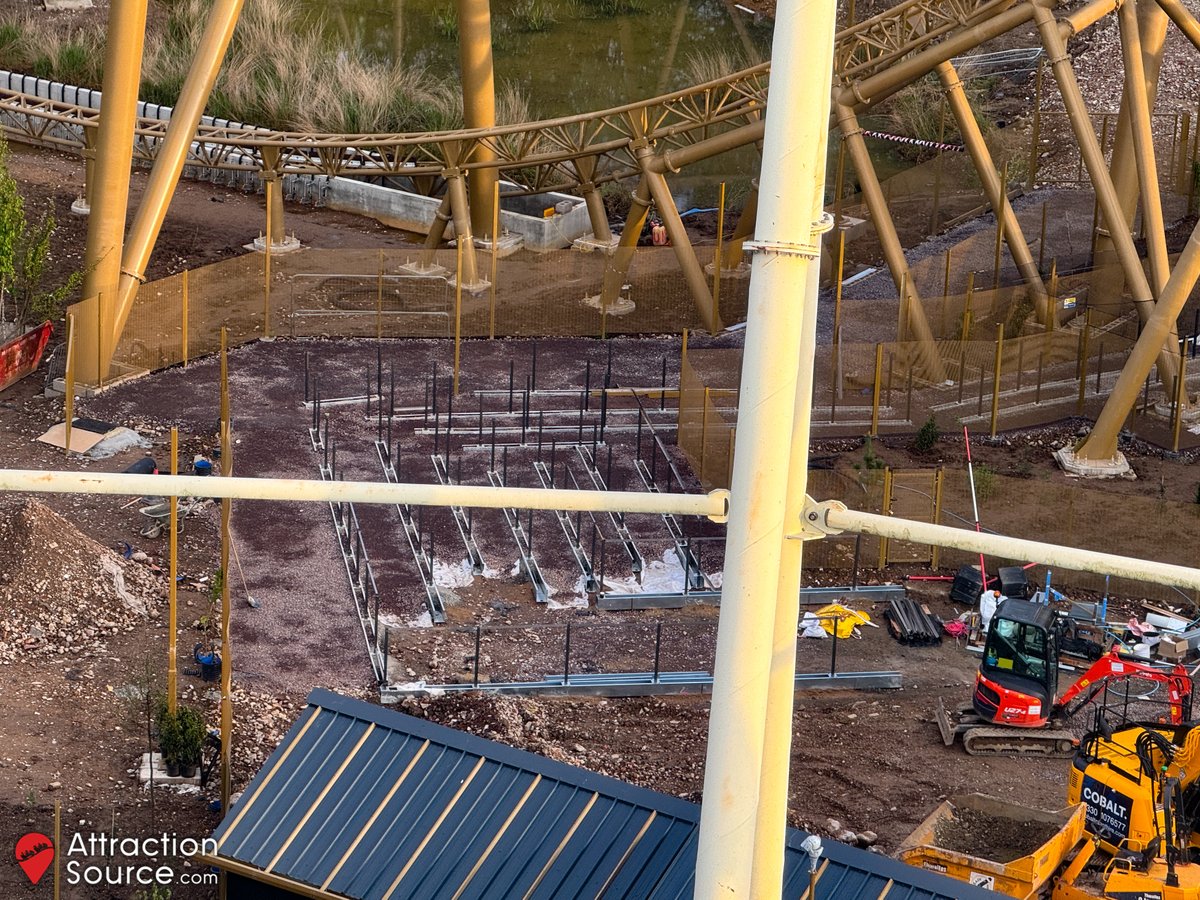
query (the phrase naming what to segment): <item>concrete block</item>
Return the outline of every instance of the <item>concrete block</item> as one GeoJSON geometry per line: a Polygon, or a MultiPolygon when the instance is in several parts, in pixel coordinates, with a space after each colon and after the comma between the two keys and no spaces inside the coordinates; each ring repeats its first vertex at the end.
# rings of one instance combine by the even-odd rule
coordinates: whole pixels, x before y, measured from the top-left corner
{"type": "Polygon", "coordinates": [[[1069,474],[1087,478],[1135,478],[1132,468],[1124,455],[1118,451],[1114,459],[1097,461],[1078,458],[1073,447],[1066,446],[1054,452],[1054,456],[1062,469],[1069,474]]]}
{"type": "Polygon", "coordinates": [[[138,770],[138,782],[144,785],[150,781],[151,766],[153,767],[154,781],[155,785],[193,785],[198,787],[200,783],[199,773],[189,778],[185,778],[181,776],[168,776],[160,753],[141,754],[138,770]]]}
{"type": "Polygon", "coordinates": [[[61,11],[91,9],[94,6],[92,0],[44,0],[44,8],[48,11],[61,11]]]}

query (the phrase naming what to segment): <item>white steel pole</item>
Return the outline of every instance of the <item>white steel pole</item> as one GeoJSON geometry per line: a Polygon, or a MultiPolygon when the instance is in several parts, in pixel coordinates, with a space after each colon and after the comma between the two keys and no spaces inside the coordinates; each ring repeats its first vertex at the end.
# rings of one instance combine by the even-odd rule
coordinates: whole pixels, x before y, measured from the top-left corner
{"type": "Polygon", "coordinates": [[[808,416],[807,398],[797,399],[809,269],[816,266],[820,250],[825,146],[830,105],[835,6],[833,0],[786,0],[777,7],[769,99],[775,98],[774,112],[766,121],[755,241],[744,246],[755,252],[752,268],[739,408],[738,451],[735,455],[695,883],[697,900],[751,896],[755,866],[762,866],[761,896],[780,895],[784,847],[783,829],[757,840],[775,626],[775,602],[781,587],[781,549],[786,533],[790,466],[807,464],[806,453],[794,454],[792,444],[796,415],[808,416]]]}
{"type": "Polygon", "coordinates": [[[274,478],[212,477],[0,469],[0,492],[111,494],[133,496],[147,495],[264,500],[350,502],[359,503],[578,511],[625,512],[703,516],[721,520],[726,511],[728,491],[716,490],[706,494],[686,494],[402,483],[300,480],[274,478]]]}

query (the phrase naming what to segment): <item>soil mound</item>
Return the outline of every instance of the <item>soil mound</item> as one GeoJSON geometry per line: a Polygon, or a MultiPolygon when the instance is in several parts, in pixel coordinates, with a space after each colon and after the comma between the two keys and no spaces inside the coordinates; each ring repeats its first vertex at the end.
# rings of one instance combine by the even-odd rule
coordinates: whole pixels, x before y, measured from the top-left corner
{"type": "Polygon", "coordinates": [[[131,629],[135,622],[157,614],[155,608],[165,594],[165,584],[138,563],[129,562],[79,531],[75,526],[43,504],[33,500],[0,501],[0,663],[10,663],[18,659],[59,654],[81,655],[104,650],[106,636],[131,629]]]}
{"type": "Polygon", "coordinates": [[[1050,824],[1018,820],[989,814],[981,810],[964,807],[955,810],[954,815],[938,822],[935,828],[937,846],[1000,863],[1008,863],[1032,853],[1057,833],[1057,828],[1050,824]]]}

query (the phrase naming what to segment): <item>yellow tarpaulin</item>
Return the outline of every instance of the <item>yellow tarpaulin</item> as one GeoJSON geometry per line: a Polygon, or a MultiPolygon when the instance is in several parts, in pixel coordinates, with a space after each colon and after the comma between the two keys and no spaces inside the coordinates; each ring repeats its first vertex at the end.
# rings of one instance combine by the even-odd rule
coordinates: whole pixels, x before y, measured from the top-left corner
{"type": "Polygon", "coordinates": [[[833,637],[836,627],[836,637],[841,638],[846,638],[851,636],[858,625],[871,623],[870,617],[866,613],[850,610],[838,604],[829,604],[817,610],[815,614],[824,630],[833,637]]]}

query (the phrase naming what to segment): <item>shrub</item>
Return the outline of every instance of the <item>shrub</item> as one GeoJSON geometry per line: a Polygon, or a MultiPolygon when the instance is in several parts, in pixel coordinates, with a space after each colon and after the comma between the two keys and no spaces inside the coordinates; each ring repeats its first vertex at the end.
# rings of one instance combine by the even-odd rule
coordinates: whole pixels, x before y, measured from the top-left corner
{"type": "Polygon", "coordinates": [[[861,467],[867,470],[878,470],[886,468],[886,464],[883,459],[875,454],[872,439],[869,435],[865,437],[864,448],[864,452],[861,467]]]}
{"type": "Polygon", "coordinates": [[[926,453],[932,450],[941,437],[934,415],[932,413],[928,419],[915,435],[913,446],[914,450],[920,453],[926,453]]]}
{"type": "Polygon", "coordinates": [[[973,466],[973,478],[977,499],[984,502],[993,496],[997,487],[995,470],[985,464],[973,466]]]}

